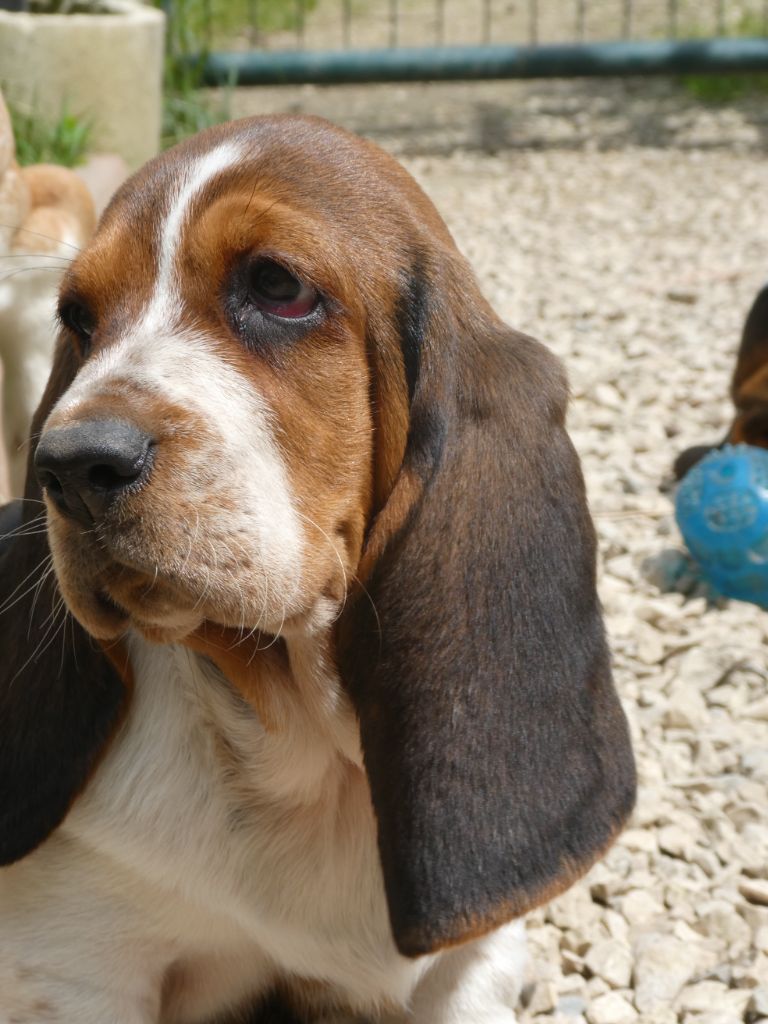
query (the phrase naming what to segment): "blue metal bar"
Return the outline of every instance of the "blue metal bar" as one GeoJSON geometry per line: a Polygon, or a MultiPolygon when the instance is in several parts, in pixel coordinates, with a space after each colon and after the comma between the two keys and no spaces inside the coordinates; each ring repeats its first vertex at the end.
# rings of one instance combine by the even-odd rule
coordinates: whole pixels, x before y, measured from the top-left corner
{"type": "Polygon", "coordinates": [[[473,80],[514,78],[577,77],[768,71],[768,38],[717,38],[704,40],[672,41],[621,41],[604,43],[527,46],[489,45],[337,51],[302,51],[210,53],[204,61],[204,77],[207,84],[239,83],[244,85],[317,83],[322,84],[432,80],[473,80]]]}

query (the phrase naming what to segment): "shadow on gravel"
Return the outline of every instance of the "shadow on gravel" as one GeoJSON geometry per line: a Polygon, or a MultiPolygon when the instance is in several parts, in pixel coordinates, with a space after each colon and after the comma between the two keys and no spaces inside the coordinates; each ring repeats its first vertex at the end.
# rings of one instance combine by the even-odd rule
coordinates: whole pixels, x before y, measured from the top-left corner
{"type": "Polygon", "coordinates": [[[528,149],[604,151],[640,147],[740,151],[768,151],[768,105],[758,96],[720,105],[709,105],[693,99],[679,83],[664,79],[505,81],[498,82],[244,88],[233,91],[231,106],[233,116],[273,112],[301,112],[325,116],[401,155],[447,155],[456,150],[492,153],[528,149]]]}

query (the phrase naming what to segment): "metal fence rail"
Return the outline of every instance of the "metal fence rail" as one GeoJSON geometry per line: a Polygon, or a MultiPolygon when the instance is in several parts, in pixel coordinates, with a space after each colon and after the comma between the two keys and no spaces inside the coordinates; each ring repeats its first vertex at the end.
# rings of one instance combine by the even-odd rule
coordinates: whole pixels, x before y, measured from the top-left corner
{"type": "Polygon", "coordinates": [[[718,72],[768,71],[768,0],[206,0],[204,77],[210,83],[270,84],[359,82],[718,72]]]}

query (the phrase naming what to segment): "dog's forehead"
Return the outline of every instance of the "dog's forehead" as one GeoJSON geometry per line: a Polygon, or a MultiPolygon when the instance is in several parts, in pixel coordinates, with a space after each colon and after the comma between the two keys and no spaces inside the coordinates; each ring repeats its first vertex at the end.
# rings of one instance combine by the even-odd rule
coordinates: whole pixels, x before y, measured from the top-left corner
{"type": "Polygon", "coordinates": [[[87,303],[108,335],[123,334],[157,306],[167,328],[166,310],[190,320],[214,323],[220,294],[232,268],[244,255],[261,253],[284,260],[296,273],[360,317],[366,308],[392,308],[416,259],[423,264],[426,254],[455,253],[455,245],[443,221],[417,183],[397,161],[375,145],[319,119],[286,116],[248,119],[213,128],[162,154],[125,183],[108,208],[90,245],[72,266],[62,290],[87,303]]]}
{"type": "Polygon", "coordinates": [[[366,209],[369,215],[377,211],[379,196],[388,202],[404,202],[416,196],[426,203],[426,198],[403,168],[379,147],[317,118],[288,117],[284,118],[253,118],[231,123],[203,132],[158,156],[124,184],[106,212],[103,225],[127,218],[156,219],[195,202],[214,201],[228,190],[249,186],[252,190],[294,203],[297,207],[333,213],[343,221],[356,222],[349,204],[366,209]]]}
{"type": "Polygon", "coordinates": [[[106,211],[92,241],[75,266],[73,280],[98,296],[114,296],[129,284],[134,296],[159,280],[167,289],[180,251],[199,234],[200,224],[213,208],[222,214],[213,220],[215,237],[208,239],[210,246],[247,248],[260,240],[268,224],[291,222],[290,239],[295,240],[301,229],[310,237],[324,231],[326,250],[340,252],[345,243],[359,249],[378,248],[385,231],[394,232],[392,205],[402,205],[399,195],[403,182],[419,189],[394,160],[364,141],[323,123],[309,125],[306,119],[255,119],[202,133],[150,162],[122,186],[106,211]]]}
{"type": "Polygon", "coordinates": [[[202,203],[214,200],[239,172],[243,158],[243,147],[234,140],[225,140],[201,152],[179,153],[173,158],[168,154],[152,162],[126,182],[116,195],[104,215],[91,244],[76,268],[81,274],[96,271],[105,257],[129,266],[139,255],[145,270],[151,262],[158,276],[168,276],[169,263],[191,216],[198,214],[202,203]]]}

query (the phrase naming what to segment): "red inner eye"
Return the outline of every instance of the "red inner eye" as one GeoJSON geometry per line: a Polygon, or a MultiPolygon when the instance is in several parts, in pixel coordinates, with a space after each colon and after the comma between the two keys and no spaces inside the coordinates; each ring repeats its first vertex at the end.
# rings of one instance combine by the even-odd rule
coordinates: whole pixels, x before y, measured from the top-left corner
{"type": "Polygon", "coordinates": [[[281,265],[271,260],[264,259],[254,263],[249,272],[249,297],[257,307],[271,314],[287,318],[298,318],[308,315],[318,303],[318,294],[315,289],[299,280],[281,265]]]}

